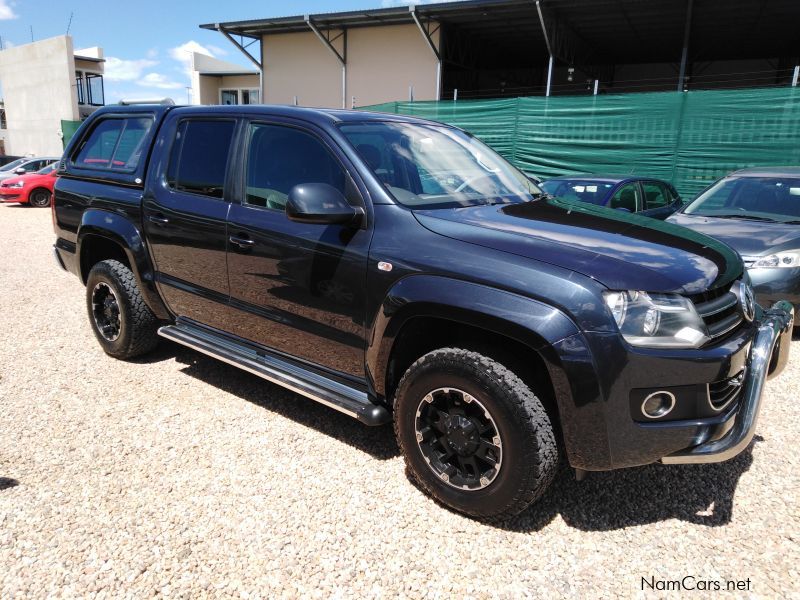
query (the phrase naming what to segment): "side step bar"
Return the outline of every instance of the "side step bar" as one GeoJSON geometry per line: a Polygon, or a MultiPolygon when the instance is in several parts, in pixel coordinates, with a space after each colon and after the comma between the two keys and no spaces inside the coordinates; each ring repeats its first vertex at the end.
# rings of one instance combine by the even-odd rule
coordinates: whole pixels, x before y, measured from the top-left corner
{"type": "Polygon", "coordinates": [[[391,421],[391,416],[386,408],[370,402],[366,393],[297,366],[275,356],[264,353],[205,329],[180,320],[174,325],[163,326],[158,331],[158,335],[193,349],[254,374],[274,383],[357,419],[363,423],[372,426],[381,425],[391,421]]]}

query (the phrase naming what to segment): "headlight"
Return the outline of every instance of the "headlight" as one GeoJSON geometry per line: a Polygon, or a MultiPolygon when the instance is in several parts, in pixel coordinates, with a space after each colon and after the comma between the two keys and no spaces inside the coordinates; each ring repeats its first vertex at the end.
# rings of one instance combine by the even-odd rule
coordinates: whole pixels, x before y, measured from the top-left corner
{"type": "Polygon", "coordinates": [[[23,181],[19,181],[19,182],[12,183],[7,187],[16,188],[22,188],[24,187],[24,183],[23,181]]]}
{"type": "Polygon", "coordinates": [[[793,251],[789,251],[781,252],[758,258],[750,268],[794,268],[800,266],[800,250],[793,251]]]}
{"type": "Polygon", "coordinates": [[[604,292],[604,299],[621,333],[627,342],[635,346],[665,348],[699,348],[709,339],[707,328],[690,300],[677,294],[650,293],[638,291],[604,292]]]}

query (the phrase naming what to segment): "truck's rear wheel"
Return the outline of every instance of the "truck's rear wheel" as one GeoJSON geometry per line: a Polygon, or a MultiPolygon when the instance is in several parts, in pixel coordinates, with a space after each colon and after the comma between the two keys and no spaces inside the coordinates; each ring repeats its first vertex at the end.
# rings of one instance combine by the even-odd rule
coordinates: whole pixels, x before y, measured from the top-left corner
{"type": "Polygon", "coordinates": [[[134,275],[128,267],[116,260],[104,260],[94,265],[87,278],[86,297],[89,319],[96,337],[107,354],[120,359],[129,359],[143,354],[153,349],[158,343],[157,329],[158,320],[144,301],[138,288],[134,275]]]}
{"type": "Polygon", "coordinates": [[[455,348],[445,348],[428,353],[410,366],[399,383],[394,406],[395,432],[410,472],[421,487],[445,505],[474,517],[489,520],[502,520],[518,514],[542,495],[554,477],[558,462],[558,450],[552,424],[541,402],[517,375],[496,361],[476,352],[455,348]]]}

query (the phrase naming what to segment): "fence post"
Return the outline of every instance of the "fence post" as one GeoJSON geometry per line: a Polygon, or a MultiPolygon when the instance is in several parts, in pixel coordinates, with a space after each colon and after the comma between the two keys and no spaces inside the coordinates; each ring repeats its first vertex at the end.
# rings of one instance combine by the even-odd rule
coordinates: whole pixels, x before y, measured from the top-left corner
{"type": "Polygon", "coordinates": [[[792,81],[792,87],[797,87],[798,83],[798,79],[800,75],[800,65],[798,65],[794,67],[794,69],[792,81]]]}
{"type": "Polygon", "coordinates": [[[457,102],[458,98],[458,89],[456,88],[454,88],[454,94],[453,101],[454,103],[457,102]]]}
{"type": "Polygon", "coordinates": [[[673,146],[672,171],[671,172],[670,182],[677,188],[676,179],[678,156],[681,148],[682,134],[685,115],[685,109],[690,95],[682,92],[678,92],[681,104],[679,109],[676,136],[675,142],[673,146]]]}

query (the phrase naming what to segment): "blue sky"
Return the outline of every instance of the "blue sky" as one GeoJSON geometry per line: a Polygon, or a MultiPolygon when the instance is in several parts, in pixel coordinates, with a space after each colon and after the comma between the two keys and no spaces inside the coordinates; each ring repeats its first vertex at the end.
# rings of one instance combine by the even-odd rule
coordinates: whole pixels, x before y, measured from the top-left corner
{"type": "Polygon", "coordinates": [[[42,0],[0,0],[0,34],[4,47],[30,43],[32,26],[35,41],[66,34],[70,13],[74,13],[70,30],[76,49],[100,45],[104,50],[106,59],[105,72],[106,101],[110,103],[123,98],[148,98],[169,96],[180,102],[186,102],[188,84],[188,50],[194,50],[246,66],[249,62],[219,33],[199,29],[198,24],[301,14],[308,14],[410,4],[412,0],[296,0],[291,2],[270,0],[196,0],[192,1],[148,0],[119,1],[79,0],[53,2],[42,0]]]}

